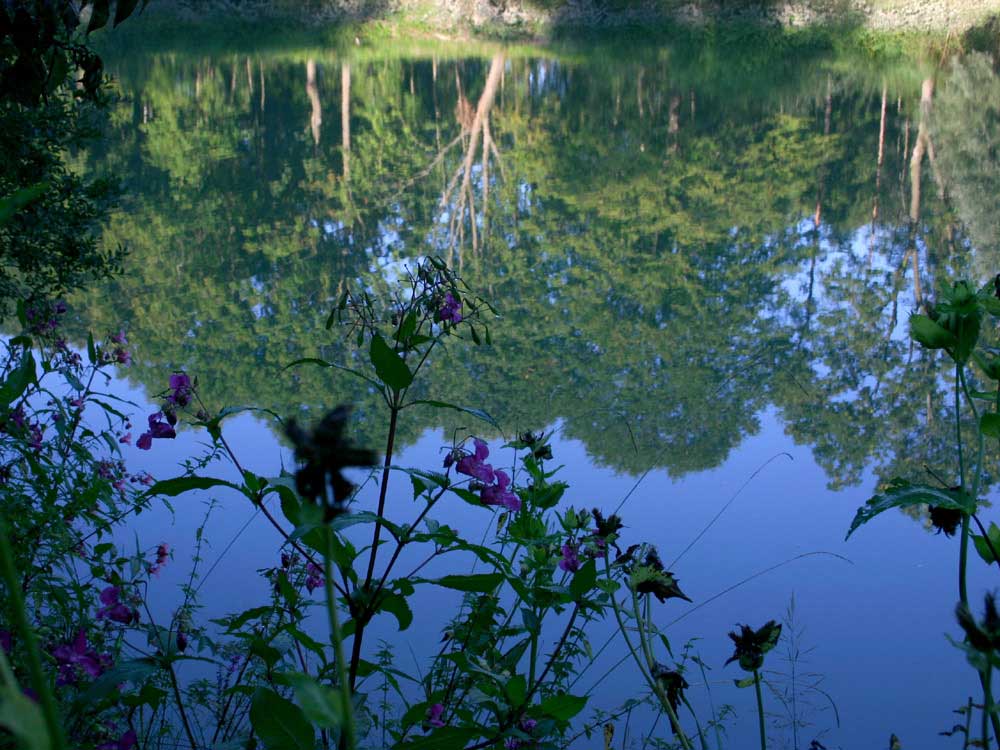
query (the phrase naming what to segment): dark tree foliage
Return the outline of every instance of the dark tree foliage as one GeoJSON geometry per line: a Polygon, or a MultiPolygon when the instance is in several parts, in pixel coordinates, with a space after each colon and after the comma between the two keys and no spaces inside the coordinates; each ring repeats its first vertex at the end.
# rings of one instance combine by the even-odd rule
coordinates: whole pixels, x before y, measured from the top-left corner
{"type": "MultiPolygon", "coordinates": [[[[67,154],[95,131],[96,119],[107,99],[102,59],[87,45],[81,15],[88,14],[87,34],[106,25],[112,14],[108,0],[84,3],[81,10],[68,0],[10,0],[0,6],[0,195],[4,200],[0,230],[0,316],[9,313],[14,300],[57,295],[80,286],[89,279],[105,276],[117,268],[122,249],[104,250],[98,247],[94,230],[116,194],[111,183],[100,177],[84,179],[66,167],[67,154]]],[[[139,0],[118,0],[113,17],[116,25],[133,13],[139,0]]]]}

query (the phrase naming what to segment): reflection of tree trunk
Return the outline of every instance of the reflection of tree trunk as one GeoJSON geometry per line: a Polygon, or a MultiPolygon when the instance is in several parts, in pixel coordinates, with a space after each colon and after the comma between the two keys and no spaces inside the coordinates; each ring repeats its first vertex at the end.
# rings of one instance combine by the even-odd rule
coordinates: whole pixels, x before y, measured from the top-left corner
{"type": "Polygon", "coordinates": [[[322,113],[320,100],[316,78],[316,65],[314,59],[308,59],[306,65],[306,73],[307,77],[306,86],[306,92],[311,106],[310,127],[314,144],[318,146],[320,142],[322,119],[322,113]]]}
{"type": "MultiPolygon", "coordinates": [[[[832,79],[828,74],[826,90],[824,114],[824,136],[829,136],[832,122],[832,79]]],[[[814,215],[814,226],[818,229],[821,224],[822,202],[824,196],[825,180],[825,165],[823,165],[820,170],[816,207],[814,215]]]]}
{"type": "Polygon", "coordinates": [[[260,100],[260,109],[262,113],[265,110],[266,94],[265,78],[263,62],[262,59],[259,63],[260,100]]]}
{"type": "Polygon", "coordinates": [[[351,141],[350,118],[351,70],[349,63],[344,62],[341,67],[341,115],[342,137],[343,178],[346,184],[350,182],[350,159],[351,141]]]}
{"type": "Polygon", "coordinates": [[[872,261],[876,223],[878,218],[881,181],[881,174],[884,158],[884,149],[886,122],[887,100],[887,85],[883,83],[881,102],[880,125],[879,130],[878,151],[876,167],[875,193],[873,201],[871,228],[870,232],[868,261],[870,266],[872,261]]]}
{"type": "Polygon", "coordinates": [[[487,123],[496,95],[504,65],[505,56],[501,53],[493,57],[484,87],[472,117],[472,121],[468,128],[469,140],[462,163],[445,190],[440,203],[441,207],[445,207],[453,194],[455,195],[455,206],[451,212],[450,231],[453,247],[457,236],[460,240],[464,235],[464,216],[468,206],[472,225],[471,230],[474,251],[478,246],[478,238],[471,186],[472,168],[479,144],[480,136],[482,136],[483,159],[487,159],[489,153],[498,154],[487,123]],[[461,177],[461,185],[455,194],[455,187],[461,177]]]}
{"type": "Polygon", "coordinates": [[[922,162],[929,142],[928,129],[928,123],[933,87],[933,80],[929,78],[923,81],[917,135],[910,161],[910,179],[911,195],[909,215],[912,222],[918,222],[920,216],[921,182],[922,162]]]}
{"type": "Polygon", "coordinates": [[[638,110],[639,117],[643,119],[645,112],[644,113],[643,95],[643,89],[644,67],[640,66],[638,72],[636,82],[636,87],[638,110]]]}
{"type": "Polygon", "coordinates": [[[669,151],[672,153],[677,151],[677,135],[679,131],[679,116],[680,96],[676,95],[671,97],[669,104],[668,123],[667,131],[670,136],[670,142],[669,151]]]}
{"type": "MultiPolygon", "coordinates": [[[[925,78],[922,85],[917,135],[910,162],[910,178],[911,196],[909,212],[910,222],[910,249],[913,271],[915,300],[919,306],[924,307],[919,262],[919,249],[916,242],[920,218],[922,163],[925,153],[933,149],[929,135],[929,122],[933,91],[933,79],[925,78]]],[[[932,171],[935,171],[932,163],[932,171]]],[[[939,188],[941,184],[938,178],[939,188]]]]}

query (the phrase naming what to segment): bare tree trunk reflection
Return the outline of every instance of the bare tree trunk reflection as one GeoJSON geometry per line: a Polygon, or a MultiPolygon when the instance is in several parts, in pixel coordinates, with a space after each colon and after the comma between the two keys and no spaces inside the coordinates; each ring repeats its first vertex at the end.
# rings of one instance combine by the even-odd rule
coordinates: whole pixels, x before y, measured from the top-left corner
{"type": "Polygon", "coordinates": [[[308,59],[306,65],[306,93],[311,105],[310,124],[310,129],[314,143],[317,147],[320,142],[322,119],[322,112],[316,77],[316,65],[314,59],[308,59]]]}

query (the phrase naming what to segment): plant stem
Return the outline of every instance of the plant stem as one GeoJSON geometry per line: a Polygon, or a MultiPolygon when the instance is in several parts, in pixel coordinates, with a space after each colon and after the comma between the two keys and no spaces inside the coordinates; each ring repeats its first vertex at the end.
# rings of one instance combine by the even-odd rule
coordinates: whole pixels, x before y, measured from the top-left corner
{"type": "Polygon", "coordinates": [[[334,555],[333,542],[333,531],[327,526],[325,530],[324,581],[326,597],[326,604],[338,673],[338,679],[341,690],[344,715],[343,733],[346,740],[346,750],[356,750],[356,740],[353,711],[352,688],[349,682],[348,668],[344,658],[343,639],[332,582],[332,559],[334,555]]]}
{"type": "MultiPolygon", "coordinates": [[[[367,591],[373,579],[382,524],[387,493],[399,411],[398,399],[395,394],[389,405],[390,409],[390,420],[383,466],[377,510],[377,515],[367,570],[362,590],[367,591]]],[[[364,619],[356,618],[352,647],[349,675],[349,684],[352,692],[356,683],[358,667],[360,663],[363,638],[366,623],[364,619]]]]}
{"type": "Polygon", "coordinates": [[[33,687],[39,696],[52,750],[62,750],[67,746],[62,727],[59,721],[57,705],[47,680],[42,669],[37,640],[25,613],[25,604],[18,582],[18,578],[8,538],[7,526],[0,517],[0,574],[7,590],[15,625],[20,635],[24,640],[29,672],[33,687]]]}
{"type": "Polygon", "coordinates": [[[766,739],[765,724],[762,694],[760,685],[761,681],[760,675],[758,670],[754,670],[754,683],[757,703],[761,750],[766,750],[766,739]]]}
{"type": "Polygon", "coordinates": [[[179,684],[172,663],[166,662],[166,668],[169,675],[171,684],[181,721],[189,742],[190,742],[192,750],[196,750],[198,746],[185,710],[179,684]]]}

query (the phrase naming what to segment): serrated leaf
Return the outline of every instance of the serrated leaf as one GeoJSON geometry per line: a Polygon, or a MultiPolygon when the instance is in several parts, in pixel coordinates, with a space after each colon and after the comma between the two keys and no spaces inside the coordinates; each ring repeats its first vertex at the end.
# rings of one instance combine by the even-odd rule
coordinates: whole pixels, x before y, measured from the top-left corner
{"type": "Polygon", "coordinates": [[[898,478],[892,480],[885,491],[870,498],[865,505],[859,508],[845,538],[849,538],[859,527],[889,509],[909,507],[926,504],[955,509],[968,513],[975,512],[975,502],[968,494],[960,491],[942,489],[925,485],[913,485],[898,478]]]}

